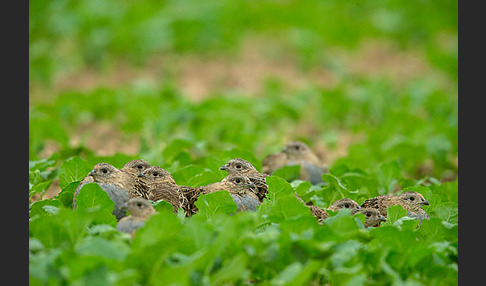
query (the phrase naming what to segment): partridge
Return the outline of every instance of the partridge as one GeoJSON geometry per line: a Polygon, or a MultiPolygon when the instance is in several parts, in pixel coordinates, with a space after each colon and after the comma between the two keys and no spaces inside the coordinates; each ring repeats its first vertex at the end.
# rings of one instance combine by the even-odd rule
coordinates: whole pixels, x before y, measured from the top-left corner
{"type": "Polygon", "coordinates": [[[214,183],[204,186],[200,187],[201,193],[204,194],[211,193],[217,191],[225,190],[229,192],[237,206],[239,211],[250,210],[255,211],[257,206],[261,203],[258,197],[255,193],[256,186],[251,181],[248,177],[241,175],[227,175],[222,181],[214,183]]]}
{"type": "Polygon", "coordinates": [[[144,171],[148,168],[153,167],[149,163],[142,159],[135,159],[137,160],[132,160],[126,163],[121,169],[121,170],[129,173],[133,175],[133,176],[137,176],[139,173],[144,171]]]}
{"type": "MultiPolygon", "coordinates": [[[[354,201],[350,199],[346,198],[345,198],[334,202],[331,206],[327,208],[327,210],[334,211],[338,211],[341,209],[350,209],[352,214],[356,213],[360,208],[360,206],[354,201]]],[[[328,218],[330,216],[329,215],[326,210],[317,206],[313,205],[308,205],[299,197],[298,197],[296,193],[295,195],[305,206],[309,207],[310,211],[311,211],[312,215],[316,217],[318,221],[318,223],[322,223],[323,220],[328,218]]]]}
{"type": "Polygon", "coordinates": [[[136,197],[138,198],[132,198],[126,203],[126,207],[131,215],[121,218],[118,223],[116,227],[118,231],[131,234],[132,238],[137,230],[145,225],[145,221],[152,215],[156,213],[156,212],[152,205],[148,200],[142,198],[136,197]]]}
{"type": "Polygon", "coordinates": [[[380,213],[377,209],[373,208],[360,208],[357,212],[364,214],[366,218],[366,220],[364,224],[365,227],[376,227],[380,226],[381,222],[382,222],[386,221],[386,218],[382,215],[380,213]]]}
{"type": "Polygon", "coordinates": [[[353,200],[348,198],[343,198],[332,203],[327,209],[331,211],[338,211],[342,209],[350,209],[352,214],[356,213],[360,208],[359,204],[353,200]]]}
{"type": "Polygon", "coordinates": [[[110,197],[115,204],[113,213],[118,220],[125,216],[125,211],[122,207],[132,195],[139,192],[139,187],[133,177],[126,172],[118,169],[107,163],[98,163],[88,175],[85,179],[83,179],[78,187],[75,191],[73,198],[73,209],[76,209],[76,197],[80,190],[84,184],[93,182],[98,184],[110,197]]]}
{"type": "Polygon", "coordinates": [[[367,200],[362,203],[361,208],[373,208],[378,209],[381,215],[386,218],[387,214],[387,208],[396,205],[401,205],[407,212],[407,216],[418,219],[420,225],[423,219],[429,219],[428,214],[422,209],[423,205],[430,205],[430,203],[419,193],[412,191],[406,191],[397,196],[393,195],[383,195],[373,198],[367,200]]]}
{"type": "Polygon", "coordinates": [[[268,186],[266,183],[265,178],[270,175],[260,173],[251,163],[243,159],[239,158],[234,158],[224,165],[220,167],[220,170],[224,170],[228,172],[228,175],[235,175],[240,174],[248,177],[253,184],[255,184],[255,188],[250,190],[255,190],[258,198],[260,202],[264,202],[263,201],[268,193],[268,186]]]}
{"type": "Polygon", "coordinates": [[[154,201],[163,200],[173,204],[175,214],[180,206],[181,197],[182,195],[179,190],[178,186],[168,171],[165,170],[158,166],[153,166],[138,174],[138,176],[141,180],[147,184],[148,190],[144,198],[150,200],[154,201]]]}
{"type": "Polygon", "coordinates": [[[144,171],[152,166],[149,163],[142,159],[135,159],[137,160],[132,160],[126,163],[120,170],[125,172],[132,176],[136,186],[135,191],[130,193],[130,197],[140,197],[147,198],[148,187],[146,183],[138,177],[139,173],[144,171]]]}
{"type": "Polygon", "coordinates": [[[288,143],[282,150],[281,152],[269,155],[265,157],[262,163],[262,171],[267,174],[271,174],[276,170],[284,166],[300,165],[301,169],[299,179],[309,181],[313,184],[317,184],[322,182],[321,175],[327,171],[327,168],[305,143],[300,141],[294,141],[288,143]]]}

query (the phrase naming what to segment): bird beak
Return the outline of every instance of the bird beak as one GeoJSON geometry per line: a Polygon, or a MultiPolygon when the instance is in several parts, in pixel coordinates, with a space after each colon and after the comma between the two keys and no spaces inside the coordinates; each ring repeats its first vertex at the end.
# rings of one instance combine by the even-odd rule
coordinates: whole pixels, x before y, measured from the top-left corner
{"type": "Polygon", "coordinates": [[[378,218],[378,220],[382,221],[386,221],[386,218],[382,215],[381,214],[378,218]]]}
{"type": "Polygon", "coordinates": [[[421,204],[426,205],[430,205],[430,203],[426,200],[422,202],[421,203],[421,204]]]}
{"type": "Polygon", "coordinates": [[[227,165],[224,165],[220,167],[220,171],[221,170],[229,171],[229,169],[227,165]]]}
{"type": "Polygon", "coordinates": [[[251,188],[256,188],[255,184],[253,183],[251,183],[247,185],[251,188]]]}
{"type": "Polygon", "coordinates": [[[146,177],[145,174],[141,173],[140,172],[137,176],[137,177],[142,178],[146,177]]]}
{"type": "Polygon", "coordinates": [[[125,203],[122,204],[121,207],[122,210],[127,210],[128,209],[128,205],[126,201],[125,203]]]}
{"type": "Polygon", "coordinates": [[[93,176],[96,172],[96,170],[93,170],[88,173],[89,176],[93,176]]]}

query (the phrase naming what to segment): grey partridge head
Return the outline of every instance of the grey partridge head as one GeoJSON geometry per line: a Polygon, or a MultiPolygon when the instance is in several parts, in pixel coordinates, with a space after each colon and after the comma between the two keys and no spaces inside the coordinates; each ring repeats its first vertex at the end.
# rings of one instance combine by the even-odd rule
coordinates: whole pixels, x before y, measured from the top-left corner
{"type": "Polygon", "coordinates": [[[344,198],[334,202],[328,209],[329,210],[334,211],[338,211],[342,209],[349,209],[351,210],[351,214],[353,214],[358,211],[359,211],[360,207],[358,203],[357,203],[353,200],[348,198],[344,198]]]}
{"type": "Polygon", "coordinates": [[[363,213],[361,214],[365,215],[366,220],[364,224],[365,227],[377,227],[381,224],[379,223],[386,221],[386,218],[382,215],[381,214],[378,209],[374,208],[361,208],[358,212],[363,213]]]}
{"type": "Polygon", "coordinates": [[[142,159],[135,159],[137,160],[132,160],[126,163],[121,169],[122,170],[127,172],[131,174],[136,176],[137,175],[141,172],[145,171],[146,169],[151,167],[151,164],[150,164],[146,161],[142,159]]]}
{"type": "Polygon", "coordinates": [[[132,216],[138,218],[146,219],[147,218],[156,212],[150,201],[140,197],[136,197],[128,200],[126,204],[126,208],[129,212],[131,217],[132,216]]]}
{"type": "Polygon", "coordinates": [[[228,175],[228,176],[224,178],[221,182],[221,188],[233,193],[240,194],[244,194],[249,192],[247,191],[251,191],[253,193],[254,193],[255,185],[248,177],[241,175],[228,175]]]}
{"type": "Polygon", "coordinates": [[[149,168],[138,174],[138,178],[149,184],[166,182],[167,183],[171,183],[175,184],[175,181],[168,171],[158,166],[153,166],[149,168]]]}
{"type": "Polygon", "coordinates": [[[236,158],[229,161],[229,162],[224,165],[220,167],[220,170],[224,170],[228,172],[230,174],[243,173],[254,172],[258,172],[254,166],[249,162],[243,159],[239,158],[236,158]]]}

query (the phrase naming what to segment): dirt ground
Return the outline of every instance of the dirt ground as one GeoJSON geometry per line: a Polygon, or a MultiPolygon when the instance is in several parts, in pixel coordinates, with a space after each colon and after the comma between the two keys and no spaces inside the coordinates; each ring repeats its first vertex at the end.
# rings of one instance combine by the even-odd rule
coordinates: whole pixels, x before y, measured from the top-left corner
{"type": "MultiPolygon", "coordinates": [[[[49,100],[52,95],[65,90],[73,90],[88,91],[100,86],[111,87],[139,82],[143,82],[155,84],[168,80],[175,80],[184,95],[193,100],[198,101],[210,96],[216,91],[221,92],[238,90],[250,96],[257,96],[263,89],[266,80],[273,79],[280,81],[288,90],[298,90],[310,85],[318,85],[324,87],[330,87],[339,82],[339,74],[323,65],[305,70],[299,67],[298,58],[290,51],[286,51],[284,56],[271,56],[272,51],[278,49],[275,45],[261,39],[251,39],[244,41],[238,55],[232,57],[226,56],[211,56],[199,57],[193,54],[167,54],[157,55],[147,60],[145,65],[141,67],[132,65],[122,61],[107,70],[102,71],[89,68],[84,69],[68,74],[61,75],[54,79],[51,91],[31,82],[30,95],[31,104],[41,101],[49,100]]],[[[386,75],[398,84],[407,83],[410,79],[423,76],[434,77],[440,80],[441,76],[427,63],[424,53],[418,50],[412,50],[402,51],[385,41],[369,41],[352,51],[339,48],[329,48],[323,55],[345,68],[351,76],[367,76],[371,77],[386,75]]]]}

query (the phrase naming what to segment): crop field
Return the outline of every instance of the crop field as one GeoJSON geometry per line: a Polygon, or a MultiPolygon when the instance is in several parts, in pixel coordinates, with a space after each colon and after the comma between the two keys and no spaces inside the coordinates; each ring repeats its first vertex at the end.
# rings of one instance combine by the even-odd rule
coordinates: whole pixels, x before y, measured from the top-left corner
{"type": "Polygon", "coordinates": [[[365,1],[242,1],[131,1],[95,0],[73,1],[29,1],[29,285],[458,285],[458,1],[375,0],[365,1]],[[188,217],[181,208],[175,214],[171,204],[164,200],[150,201],[156,211],[134,235],[118,231],[116,218],[112,213],[115,203],[94,183],[81,188],[73,208],[74,191],[97,163],[105,162],[121,169],[129,160],[141,159],[167,170],[179,186],[200,187],[223,180],[229,174],[219,168],[233,158],[243,158],[261,172],[266,156],[280,151],[291,141],[303,141],[328,168],[317,185],[300,178],[301,166],[283,166],[265,179],[269,193],[256,210],[240,211],[227,190],[201,194],[195,204],[199,211],[188,217]],[[366,215],[345,210],[327,211],[330,215],[319,224],[305,203],[327,209],[338,199],[349,198],[360,204],[379,195],[398,195],[405,191],[419,192],[430,204],[422,206],[429,218],[419,223],[400,205],[388,207],[386,219],[377,227],[365,227],[366,215]]]}

